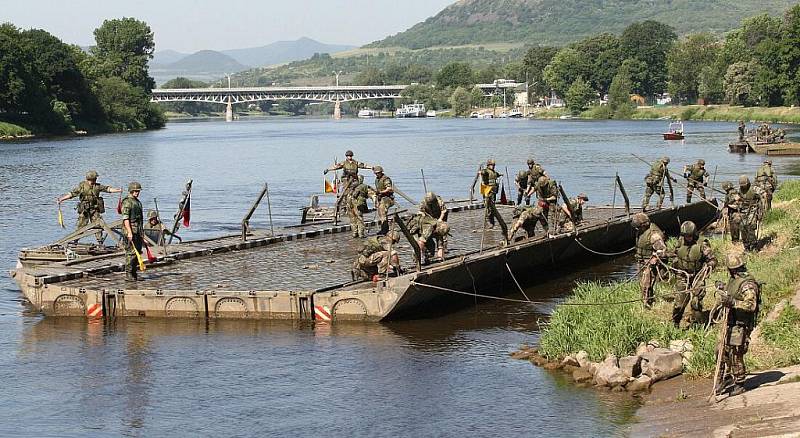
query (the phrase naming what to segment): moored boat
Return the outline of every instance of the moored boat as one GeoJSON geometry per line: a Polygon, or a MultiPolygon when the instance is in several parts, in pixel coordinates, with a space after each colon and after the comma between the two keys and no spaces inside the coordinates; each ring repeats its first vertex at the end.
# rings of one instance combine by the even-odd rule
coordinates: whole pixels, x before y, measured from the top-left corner
{"type": "Polygon", "coordinates": [[[407,104],[397,109],[395,114],[396,118],[422,118],[426,117],[426,112],[425,105],[420,103],[416,103],[412,104],[407,104]]]}
{"type": "Polygon", "coordinates": [[[679,122],[674,122],[669,125],[668,131],[662,134],[664,140],[682,140],[685,138],[684,133],[684,127],[682,121],[677,121],[679,122]]]}

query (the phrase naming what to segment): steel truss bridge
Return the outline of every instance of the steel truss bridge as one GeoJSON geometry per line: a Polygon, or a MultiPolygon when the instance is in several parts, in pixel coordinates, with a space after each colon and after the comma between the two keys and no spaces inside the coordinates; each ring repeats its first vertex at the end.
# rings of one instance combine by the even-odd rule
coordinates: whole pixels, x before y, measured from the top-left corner
{"type": "MultiPolygon", "coordinates": [[[[221,88],[169,89],[153,89],[151,95],[151,102],[161,103],[170,102],[196,102],[215,103],[227,105],[227,118],[231,117],[233,104],[263,101],[294,100],[325,102],[335,103],[335,113],[339,112],[340,103],[345,102],[373,99],[397,99],[402,97],[401,93],[409,85],[383,85],[381,86],[320,86],[221,88]]],[[[524,85],[510,81],[500,81],[490,84],[476,84],[482,90],[485,96],[503,95],[507,90],[514,90],[524,85]]]]}

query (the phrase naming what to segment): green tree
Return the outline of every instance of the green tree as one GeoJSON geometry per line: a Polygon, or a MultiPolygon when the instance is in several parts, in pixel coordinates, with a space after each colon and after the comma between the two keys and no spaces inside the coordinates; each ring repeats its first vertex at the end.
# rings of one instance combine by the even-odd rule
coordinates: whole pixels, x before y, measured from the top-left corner
{"type": "Polygon", "coordinates": [[[635,109],[630,99],[633,88],[633,84],[628,70],[621,69],[614,77],[609,88],[608,104],[610,112],[614,118],[622,119],[629,118],[635,109]]]}
{"type": "Polygon", "coordinates": [[[449,99],[451,108],[456,116],[464,116],[470,113],[472,106],[472,94],[463,87],[457,87],[453,92],[449,99]]]}
{"type": "Polygon", "coordinates": [[[119,19],[105,20],[101,26],[94,31],[96,45],[91,49],[98,61],[99,73],[103,76],[114,76],[122,79],[131,85],[149,94],[151,89],[155,87],[155,82],[149,74],[148,63],[152,57],[155,48],[153,32],[147,24],[133,18],[123,18],[119,19]]]}
{"type": "Polygon", "coordinates": [[[368,86],[385,85],[387,82],[387,75],[382,71],[376,68],[371,67],[361,72],[354,78],[353,83],[356,85],[368,86]]]}
{"type": "Polygon", "coordinates": [[[573,45],[573,48],[583,55],[589,65],[584,78],[589,82],[591,86],[602,94],[606,93],[623,59],[621,46],[619,37],[609,33],[603,33],[584,39],[573,45]]]}
{"type": "Polygon", "coordinates": [[[542,96],[548,94],[550,89],[545,82],[543,74],[545,69],[551,62],[558,51],[557,47],[535,46],[528,49],[523,58],[524,73],[529,84],[529,92],[534,96],[542,96]]]}
{"type": "Polygon", "coordinates": [[[590,70],[590,66],[587,59],[579,52],[572,48],[563,48],[553,58],[549,65],[544,69],[543,76],[545,83],[558,95],[563,97],[572,84],[579,78],[586,76],[590,70]]]}
{"type": "Polygon", "coordinates": [[[666,89],[667,72],[666,63],[666,55],[677,37],[674,30],[671,26],[655,21],[649,20],[639,23],[632,24],[625,29],[621,37],[621,49],[624,58],[631,58],[642,62],[646,67],[645,75],[641,84],[641,91],[646,97],[662,92],[666,89]]]}
{"type": "Polygon", "coordinates": [[[450,62],[439,70],[436,76],[436,83],[437,87],[445,88],[448,87],[462,87],[466,88],[475,84],[475,81],[472,68],[468,63],[462,62],[450,62]]]}
{"type": "MultiPolygon", "coordinates": [[[[170,111],[178,113],[198,114],[205,113],[212,113],[220,111],[223,107],[219,104],[215,104],[202,102],[172,102],[163,104],[162,108],[166,111],[170,111]]],[[[168,89],[181,89],[204,88],[209,87],[208,83],[183,77],[177,77],[162,84],[159,88],[168,89]]]]}
{"type": "Polygon", "coordinates": [[[471,96],[470,100],[472,106],[484,106],[487,100],[487,99],[483,92],[478,86],[471,88],[470,92],[471,96]]]}
{"type": "Polygon", "coordinates": [[[753,87],[759,68],[758,64],[753,61],[749,62],[738,62],[729,66],[725,75],[724,82],[724,88],[726,97],[729,103],[733,105],[740,105],[749,106],[757,103],[756,97],[753,93],[753,87]]]}
{"type": "Polygon", "coordinates": [[[785,104],[790,105],[800,105],[800,5],[795,5],[784,14],[782,29],[780,58],[783,65],[782,73],[785,79],[784,96],[785,104]]]}
{"type": "Polygon", "coordinates": [[[717,40],[713,35],[706,33],[690,34],[684,39],[675,43],[667,55],[667,68],[669,81],[668,90],[675,100],[682,103],[688,102],[694,103],[699,96],[699,82],[702,70],[712,65],[716,60],[719,48],[717,40]]]}
{"type": "Polygon", "coordinates": [[[703,99],[707,103],[718,103],[722,102],[725,96],[723,82],[724,74],[719,74],[717,62],[712,65],[704,67],[701,71],[698,80],[698,96],[703,99]]]}
{"type": "Polygon", "coordinates": [[[568,109],[574,114],[580,113],[582,111],[587,109],[589,105],[596,97],[596,93],[589,84],[589,83],[581,78],[577,78],[570,86],[566,92],[565,97],[565,102],[568,109]]]}

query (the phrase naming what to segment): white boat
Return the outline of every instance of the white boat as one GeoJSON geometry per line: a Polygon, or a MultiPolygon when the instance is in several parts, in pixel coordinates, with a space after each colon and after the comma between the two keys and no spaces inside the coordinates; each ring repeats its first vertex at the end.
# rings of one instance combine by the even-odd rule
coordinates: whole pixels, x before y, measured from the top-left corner
{"type": "Polygon", "coordinates": [[[428,110],[426,113],[426,117],[430,118],[434,118],[437,117],[437,111],[433,110],[428,110]]]}
{"type": "Polygon", "coordinates": [[[478,118],[481,119],[490,119],[494,118],[493,114],[486,112],[487,113],[482,113],[478,115],[478,118]]]}
{"type": "Polygon", "coordinates": [[[365,108],[359,111],[357,115],[358,118],[374,118],[379,117],[379,111],[374,110],[365,108]]]}
{"type": "Polygon", "coordinates": [[[413,104],[407,104],[397,109],[395,114],[396,118],[415,118],[426,117],[426,110],[424,104],[415,103],[413,104]]]}
{"type": "Polygon", "coordinates": [[[508,114],[508,118],[521,118],[524,116],[523,115],[522,111],[518,110],[514,109],[516,110],[511,110],[508,114]]]}
{"type": "Polygon", "coordinates": [[[476,119],[480,117],[480,113],[479,113],[475,111],[471,113],[469,117],[472,118],[476,118],[476,119]]]}

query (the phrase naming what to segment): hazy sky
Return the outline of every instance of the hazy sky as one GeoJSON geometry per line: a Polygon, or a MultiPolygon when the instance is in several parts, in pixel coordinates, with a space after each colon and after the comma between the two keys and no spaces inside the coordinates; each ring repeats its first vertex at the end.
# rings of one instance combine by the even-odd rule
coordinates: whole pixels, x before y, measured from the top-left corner
{"type": "Polygon", "coordinates": [[[9,21],[21,28],[43,28],[68,43],[93,45],[93,30],[107,18],[134,17],[147,22],[155,33],[156,50],[171,49],[186,52],[208,49],[216,50],[260,46],[279,40],[290,40],[305,36],[327,43],[361,45],[403,30],[439,11],[454,0],[203,0],[0,0],[0,22],[9,21]]]}

